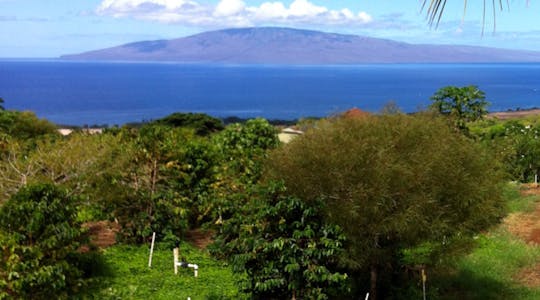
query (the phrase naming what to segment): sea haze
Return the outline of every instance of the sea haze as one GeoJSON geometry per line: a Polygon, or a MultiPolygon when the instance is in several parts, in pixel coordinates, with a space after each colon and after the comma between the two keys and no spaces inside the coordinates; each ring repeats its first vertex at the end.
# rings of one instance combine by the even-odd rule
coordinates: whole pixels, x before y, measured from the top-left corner
{"type": "Polygon", "coordinates": [[[263,65],[232,65],[141,63],[69,62],[54,61],[0,61],[0,96],[6,101],[5,108],[34,111],[39,116],[61,124],[83,125],[102,124],[114,125],[159,118],[174,112],[201,112],[220,117],[235,116],[247,118],[259,116],[274,119],[292,119],[311,116],[322,117],[355,107],[372,112],[377,112],[392,99],[404,112],[412,112],[426,107],[430,104],[429,98],[437,89],[449,85],[463,86],[473,84],[486,92],[491,111],[499,111],[540,106],[540,64],[390,64],[303,66],[263,65]]]}

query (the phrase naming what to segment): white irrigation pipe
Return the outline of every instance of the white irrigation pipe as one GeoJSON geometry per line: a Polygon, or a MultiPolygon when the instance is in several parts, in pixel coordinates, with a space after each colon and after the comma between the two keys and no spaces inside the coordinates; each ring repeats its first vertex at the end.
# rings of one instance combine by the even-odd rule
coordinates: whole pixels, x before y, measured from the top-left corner
{"type": "Polygon", "coordinates": [[[178,258],[179,258],[179,249],[174,247],[173,252],[174,264],[174,268],[175,276],[178,272],[178,267],[191,268],[193,268],[194,272],[194,277],[198,277],[198,265],[184,262],[180,262],[178,258]]]}
{"type": "Polygon", "coordinates": [[[148,266],[150,268],[152,263],[153,249],[154,251],[155,238],[156,234],[157,233],[153,232],[151,244],[149,259],[148,266]]]}

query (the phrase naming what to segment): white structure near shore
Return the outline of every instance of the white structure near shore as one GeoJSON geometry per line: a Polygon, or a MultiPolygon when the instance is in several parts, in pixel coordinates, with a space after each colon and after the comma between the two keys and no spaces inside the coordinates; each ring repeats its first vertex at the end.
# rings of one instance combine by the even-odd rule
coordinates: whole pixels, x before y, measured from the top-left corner
{"type": "Polygon", "coordinates": [[[282,130],[281,131],[278,135],[279,140],[283,143],[287,143],[291,141],[293,139],[300,135],[303,135],[304,133],[303,131],[294,129],[289,127],[282,130]]]}
{"type": "MultiPolygon", "coordinates": [[[[92,135],[95,134],[99,134],[103,133],[103,128],[82,128],[80,130],[83,133],[92,135]]],[[[58,131],[61,135],[66,136],[67,136],[74,132],[75,131],[79,131],[79,130],[80,129],[74,130],[76,129],[63,128],[58,129],[58,131]]]]}

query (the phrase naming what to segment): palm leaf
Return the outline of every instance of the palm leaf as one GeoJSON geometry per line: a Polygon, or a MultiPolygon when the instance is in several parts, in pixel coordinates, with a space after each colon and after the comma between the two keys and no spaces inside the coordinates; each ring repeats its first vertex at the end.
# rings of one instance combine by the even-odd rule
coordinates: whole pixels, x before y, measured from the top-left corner
{"type": "MultiPolygon", "coordinates": [[[[447,0],[423,0],[421,10],[426,11],[427,15],[427,20],[430,26],[437,28],[441,20],[446,6],[447,0]]],[[[496,31],[496,14],[497,6],[499,6],[499,10],[503,10],[503,0],[492,0],[493,22],[493,31],[496,31]]],[[[483,2],[482,30],[482,34],[484,33],[484,29],[486,21],[486,6],[488,5],[485,0],[483,2]]],[[[464,0],[463,22],[467,9],[468,0],[464,0]]],[[[507,6],[509,9],[509,0],[506,0],[507,6]]],[[[529,1],[527,0],[527,5],[529,1]]]]}

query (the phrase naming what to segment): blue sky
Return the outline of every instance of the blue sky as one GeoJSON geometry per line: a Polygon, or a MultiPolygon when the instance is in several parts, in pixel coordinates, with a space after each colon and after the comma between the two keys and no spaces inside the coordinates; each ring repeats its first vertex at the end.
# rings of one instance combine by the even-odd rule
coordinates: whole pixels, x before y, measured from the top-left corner
{"type": "Polygon", "coordinates": [[[490,0],[488,4],[485,26],[486,33],[482,35],[482,19],[483,1],[469,1],[465,17],[463,13],[463,0],[448,0],[447,10],[437,30],[429,27],[426,20],[426,13],[421,11],[421,0],[354,0],[346,1],[324,0],[83,0],[0,0],[0,57],[8,58],[23,57],[56,57],[63,54],[75,53],[114,46],[134,41],[177,38],[205,31],[233,27],[264,26],[279,26],[311,29],[392,39],[413,43],[462,44],[500,47],[505,48],[540,50],[540,1],[510,0],[510,7],[505,7],[503,11],[498,10],[494,19],[490,0]],[[493,20],[498,28],[493,32],[493,20]]]}

